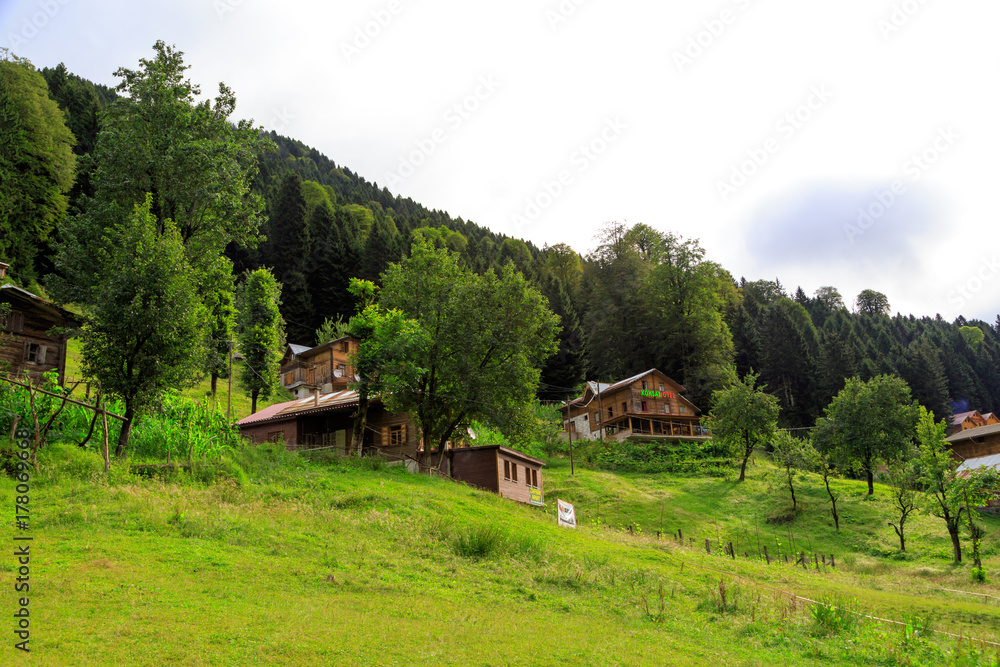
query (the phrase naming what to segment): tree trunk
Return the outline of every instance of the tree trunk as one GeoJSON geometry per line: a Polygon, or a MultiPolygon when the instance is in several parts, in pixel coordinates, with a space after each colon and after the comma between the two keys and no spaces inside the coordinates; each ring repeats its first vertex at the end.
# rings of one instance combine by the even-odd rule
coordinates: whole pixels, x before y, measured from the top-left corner
{"type": "Polygon", "coordinates": [[[866,472],[868,488],[868,494],[869,496],[873,495],[874,491],[873,484],[873,471],[871,465],[866,466],[866,472]]]}
{"type": "Polygon", "coordinates": [[[119,458],[123,457],[129,440],[134,418],[134,408],[129,400],[126,399],[126,409],[123,416],[124,418],[121,428],[115,455],[119,458]]]}
{"type": "Polygon", "coordinates": [[[752,446],[749,440],[749,435],[745,435],[745,452],[741,467],[740,476],[738,481],[742,483],[745,479],[745,472],[748,459],[752,452],[752,446]]]}
{"type": "Polygon", "coordinates": [[[824,480],[828,494],[831,500],[832,506],[832,513],[835,523],[835,528],[839,533],[839,518],[836,507],[836,500],[830,488],[828,478],[824,476],[824,480]]]}
{"type": "Polygon", "coordinates": [[[793,503],[793,513],[797,507],[796,497],[794,491],[793,483],[791,474],[789,474],[788,479],[788,483],[793,503]]]}
{"type": "Polygon", "coordinates": [[[251,392],[251,401],[252,403],[251,414],[255,414],[257,411],[257,401],[259,393],[259,389],[253,389],[251,392]]]}
{"type": "Polygon", "coordinates": [[[948,520],[948,531],[952,542],[954,559],[954,563],[962,563],[962,555],[960,543],[958,520],[952,521],[948,520]]]}
{"type": "Polygon", "coordinates": [[[359,395],[359,400],[357,412],[353,425],[352,436],[352,449],[359,458],[362,454],[364,435],[367,419],[368,400],[366,396],[359,395]]]}
{"type": "Polygon", "coordinates": [[[217,389],[217,381],[219,377],[217,373],[213,372],[211,375],[211,393],[214,399],[216,395],[217,389]]]}

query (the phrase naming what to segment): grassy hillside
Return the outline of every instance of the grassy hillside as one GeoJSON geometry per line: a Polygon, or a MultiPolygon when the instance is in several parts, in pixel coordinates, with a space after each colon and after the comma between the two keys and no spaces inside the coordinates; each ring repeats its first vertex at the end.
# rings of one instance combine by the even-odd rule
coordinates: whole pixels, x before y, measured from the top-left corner
{"type": "MultiPolygon", "coordinates": [[[[268,448],[249,448],[216,465],[166,480],[140,478],[117,466],[105,480],[98,456],[58,445],[41,455],[41,470],[32,480],[31,664],[552,665],[783,664],[991,664],[941,631],[997,641],[1000,605],[965,595],[931,589],[944,587],[1000,595],[996,586],[970,584],[967,567],[949,565],[937,519],[916,519],[909,560],[895,559],[884,497],[863,501],[861,483],[841,482],[845,524],[839,535],[831,532],[815,479],[804,480],[804,510],[779,529],[763,523],[767,516],[785,511],[783,493],[768,462],[757,462],[747,483],[653,475],[619,475],[578,469],[573,477],[562,460],[546,468],[546,509],[525,507],[451,481],[410,474],[369,461],[308,460],[268,448]],[[756,541],[753,516],[760,518],[762,540],[779,538],[790,527],[797,542],[837,556],[839,568],[820,572],[740,557],[735,560],[654,536],[662,516],[664,530],[681,528],[703,546],[704,538],[739,539],[740,551],[756,541]],[[907,629],[820,612],[790,594],[835,601],[888,619],[929,619],[938,632],[929,639],[907,629]],[[575,530],[555,527],[554,506],[557,496],[577,502],[581,526],[575,530]]],[[[995,547],[1000,525],[990,520],[986,570],[1000,566],[995,547]]],[[[3,476],[0,495],[8,508],[15,504],[15,482],[3,476]]],[[[13,557],[0,557],[4,578],[14,578],[13,557]]],[[[5,586],[4,609],[15,609],[15,593],[5,586]]]]}

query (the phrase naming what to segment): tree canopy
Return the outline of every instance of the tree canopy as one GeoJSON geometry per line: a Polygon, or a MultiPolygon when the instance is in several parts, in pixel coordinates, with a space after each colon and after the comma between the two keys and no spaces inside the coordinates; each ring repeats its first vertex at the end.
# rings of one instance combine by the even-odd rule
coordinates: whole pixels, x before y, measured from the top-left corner
{"type": "Polygon", "coordinates": [[[744,482],[747,462],[754,449],[763,446],[774,436],[779,413],[778,400],[757,385],[758,375],[750,373],[740,380],[732,371],[728,387],[713,392],[714,405],[704,422],[711,431],[713,439],[723,443],[742,457],[739,481],[744,482]]]}

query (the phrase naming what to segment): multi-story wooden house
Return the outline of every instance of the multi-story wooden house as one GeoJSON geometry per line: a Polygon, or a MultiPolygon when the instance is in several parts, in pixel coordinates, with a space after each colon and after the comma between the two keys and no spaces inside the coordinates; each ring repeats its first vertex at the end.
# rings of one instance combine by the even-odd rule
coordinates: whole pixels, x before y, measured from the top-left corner
{"type": "Polygon", "coordinates": [[[994,413],[990,412],[982,414],[975,410],[952,415],[949,421],[951,434],[956,434],[966,430],[1000,423],[1000,419],[994,413]]]}
{"type": "Polygon", "coordinates": [[[602,438],[620,440],[631,439],[707,440],[710,435],[700,426],[699,409],[681,394],[686,389],[655,368],[612,384],[588,382],[584,394],[560,407],[567,439],[593,439],[602,438]]]}
{"type": "Polygon", "coordinates": [[[357,340],[351,337],[345,337],[311,348],[292,344],[288,344],[280,365],[281,385],[301,399],[312,395],[317,391],[321,394],[330,394],[346,390],[355,377],[354,370],[350,362],[350,357],[357,349],[357,340]]]}
{"type": "Polygon", "coordinates": [[[32,383],[42,382],[44,373],[54,370],[58,371],[58,380],[61,385],[65,378],[66,351],[68,337],[64,329],[77,326],[72,314],[50,302],[12,284],[0,285],[0,304],[8,304],[0,313],[0,362],[6,366],[7,373],[14,377],[23,377],[26,373],[32,383]]]}

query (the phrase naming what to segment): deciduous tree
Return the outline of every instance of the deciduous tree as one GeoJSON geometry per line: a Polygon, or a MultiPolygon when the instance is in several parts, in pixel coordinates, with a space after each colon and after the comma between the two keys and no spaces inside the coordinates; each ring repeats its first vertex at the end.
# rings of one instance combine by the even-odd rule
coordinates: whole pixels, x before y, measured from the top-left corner
{"type": "Polygon", "coordinates": [[[765,444],[774,437],[779,411],[778,403],[776,398],[764,392],[763,388],[757,386],[758,374],[748,373],[741,381],[733,371],[730,381],[730,387],[713,392],[714,406],[705,421],[706,425],[711,431],[712,437],[737,452],[742,458],[739,481],[744,481],[747,462],[754,449],[765,444]]]}
{"type": "Polygon", "coordinates": [[[238,343],[244,362],[239,378],[240,385],[251,394],[252,413],[256,412],[258,397],[268,398],[279,384],[279,365],[284,344],[283,323],[280,313],[281,286],[266,269],[258,269],[250,274],[238,292],[237,306],[239,314],[238,343]]]}

